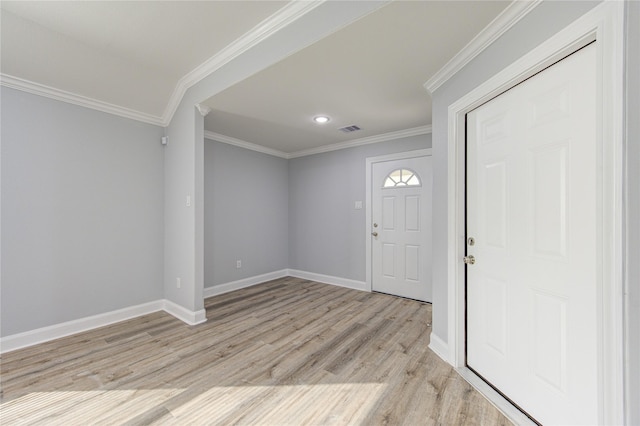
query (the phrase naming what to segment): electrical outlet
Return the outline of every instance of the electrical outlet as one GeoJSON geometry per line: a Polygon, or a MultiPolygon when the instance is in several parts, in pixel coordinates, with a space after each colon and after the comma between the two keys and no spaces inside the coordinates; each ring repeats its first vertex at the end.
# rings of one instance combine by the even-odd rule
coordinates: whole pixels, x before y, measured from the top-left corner
{"type": "Polygon", "coordinates": [[[181,288],[181,278],[177,277],[176,280],[176,286],[178,289],[181,288]]]}
{"type": "Polygon", "coordinates": [[[241,260],[237,260],[236,263],[236,268],[239,269],[242,267],[242,263],[241,260]]]}

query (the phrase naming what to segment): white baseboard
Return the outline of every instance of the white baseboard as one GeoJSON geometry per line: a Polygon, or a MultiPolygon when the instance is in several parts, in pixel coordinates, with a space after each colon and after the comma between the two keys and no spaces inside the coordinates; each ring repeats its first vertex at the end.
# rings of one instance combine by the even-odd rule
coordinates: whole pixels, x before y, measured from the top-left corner
{"type": "Polygon", "coordinates": [[[289,276],[287,268],[282,270],[276,271],[255,276],[214,286],[206,287],[203,292],[204,298],[206,298],[225,293],[237,290],[266,282],[272,280],[289,276]]]}
{"type": "Polygon", "coordinates": [[[159,300],[100,314],[78,319],[0,338],[0,353],[3,353],[23,348],[78,333],[126,320],[143,315],[158,311],[163,310],[164,301],[159,300]]]}
{"type": "Polygon", "coordinates": [[[205,298],[245,288],[272,280],[290,276],[353,289],[367,291],[365,282],[310,272],[292,269],[285,269],[276,271],[239,280],[215,286],[206,287],[203,293],[205,298]]]}
{"type": "Polygon", "coordinates": [[[165,299],[163,302],[163,310],[168,313],[186,323],[190,325],[195,325],[200,324],[206,322],[206,311],[202,309],[198,311],[192,311],[185,308],[171,301],[165,299]]]}
{"type": "Polygon", "coordinates": [[[429,348],[435,353],[442,359],[449,364],[452,364],[449,358],[449,348],[447,343],[446,343],[440,338],[432,331],[430,334],[430,341],[429,348]]]}
{"type": "Polygon", "coordinates": [[[512,422],[516,425],[525,426],[535,426],[536,424],[501,395],[479,377],[466,367],[457,369],[456,370],[465,380],[479,392],[493,405],[512,422]]]}
{"type": "MultiPolygon", "coordinates": [[[[166,299],[162,299],[117,310],[74,320],[0,338],[0,353],[4,353],[101,327],[162,310],[190,325],[194,325],[206,322],[206,313],[204,309],[194,312],[166,299]]],[[[297,270],[285,269],[203,289],[205,298],[258,284],[275,279],[290,276],[363,291],[367,291],[365,282],[297,270]]],[[[433,348],[434,352],[439,353],[433,348]]]]}
{"type": "Polygon", "coordinates": [[[339,286],[362,291],[367,291],[366,284],[364,281],[360,281],[338,277],[303,271],[292,269],[288,269],[288,275],[294,277],[339,286]]]}
{"type": "Polygon", "coordinates": [[[8,352],[46,342],[130,319],[162,310],[190,325],[194,325],[206,322],[206,313],[204,309],[194,312],[168,300],[163,299],[100,314],[74,320],[0,338],[0,353],[8,352]]]}

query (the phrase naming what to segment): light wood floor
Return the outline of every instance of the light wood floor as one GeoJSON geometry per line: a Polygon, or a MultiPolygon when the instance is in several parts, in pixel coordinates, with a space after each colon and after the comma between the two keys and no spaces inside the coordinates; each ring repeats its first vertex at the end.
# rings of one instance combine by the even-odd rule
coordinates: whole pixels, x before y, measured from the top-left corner
{"type": "Polygon", "coordinates": [[[0,419],[2,425],[27,424],[66,425],[111,424],[246,424],[295,425],[302,424],[425,425],[432,424],[505,425],[511,423],[428,348],[431,318],[431,305],[385,295],[366,293],[293,278],[285,278],[205,300],[208,322],[197,326],[187,326],[170,315],[160,312],[2,355],[1,363],[2,397],[0,419]]]}

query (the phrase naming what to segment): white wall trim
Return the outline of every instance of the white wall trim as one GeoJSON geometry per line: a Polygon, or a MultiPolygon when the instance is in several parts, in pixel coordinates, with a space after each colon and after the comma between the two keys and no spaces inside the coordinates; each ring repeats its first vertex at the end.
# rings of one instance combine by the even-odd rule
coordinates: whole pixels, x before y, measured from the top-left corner
{"type": "Polygon", "coordinates": [[[432,156],[432,148],[395,153],[381,156],[369,157],[365,158],[365,183],[366,187],[365,200],[365,223],[366,229],[365,233],[366,243],[366,247],[365,254],[366,258],[365,273],[365,291],[372,291],[372,256],[371,233],[374,230],[371,228],[372,220],[372,168],[375,163],[428,156],[432,156]]]}
{"type": "Polygon", "coordinates": [[[516,425],[523,426],[535,426],[536,424],[501,395],[469,369],[467,368],[460,368],[455,370],[470,384],[479,392],[485,396],[489,401],[493,405],[512,422],[516,425]]]}
{"type": "Polygon", "coordinates": [[[162,310],[164,305],[162,300],[155,301],[78,319],[32,330],[4,337],[0,339],[0,352],[3,353],[19,349],[53,340],[74,334],[105,326],[162,310]]]}
{"type": "MultiPolygon", "coordinates": [[[[196,325],[206,322],[206,313],[204,309],[197,311],[191,311],[169,300],[163,299],[74,320],[0,338],[0,353],[5,353],[102,327],[159,311],[163,311],[190,325],[196,325]]],[[[204,288],[204,298],[206,298],[256,285],[273,280],[289,276],[362,291],[368,291],[364,282],[350,279],[309,272],[292,269],[284,269],[259,275],[215,286],[204,288]]]]}
{"type": "Polygon", "coordinates": [[[206,313],[204,309],[195,312],[188,310],[177,304],[165,299],[154,301],[116,310],[32,330],[0,338],[0,353],[13,351],[79,333],[91,330],[159,311],[163,311],[190,325],[194,325],[206,322],[206,313]]]}
{"type": "Polygon", "coordinates": [[[310,272],[293,269],[285,269],[276,271],[231,282],[219,285],[204,288],[204,294],[205,298],[249,287],[273,280],[289,276],[347,288],[364,291],[369,291],[364,282],[350,279],[310,272]]]}
{"type": "Polygon", "coordinates": [[[25,92],[68,103],[95,110],[126,118],[150,124],[161,126],[166,126],[162,118],[123,107],[62,90],[16,77],[6,74],[0,74],[0,85],[25,92]]]}
{"type": "Polygon", "coordinates": [[[255,276],[218,285],[210,286],[204,288],[204,298],[206,298],[257,285],[265,282],[281,278],[288,276],[288,269],[281,269],[283,270],[276,271],[255,276]]]}
{"type": "MultiPolygon", "coordinates": [[[[479,392],[485,396],[491,404],[495,406],[500,412],[512,422],[517,425],[535,426],[535,423],[510,403],[501,395],[469,369],[465,367],[456,368],[456,372],[460,375],[479,392]]],[[[429,348],[437,355],[446,362],[451,363],[448,357],[449,353],[448,345],[432,332],[431,334],[429,348]]]]}
{"type": "MultiPolygon", "coordinates": [[[[191,311],[171,301],[163,299],[78,319],[0,338],[0,353],[5,353],[79,333],[127,320],[159,311],[164,311],[189,325],[196,325],[206,322],[206,313],[204,309],[197,311],[191,311]]],[[[366,291],[364,282],[321,274],[289,269],[280,270],[210,287],[204,288],[204,298],[237,290],[280,278],[290,276],[353,289],[366,291]]]]}
{"type": "MultiPolygon", "coordinates": [[[[123,107],[97,100],[16,77],[6,74],[0,74],[0,85],[25,92],[87,108],[130,119],[162,127],[166,127],[170,123],[162,118],[123,107]]],[[[274,156],[286,159],[295,158],[359,146],[383,142],[414,136],[432,133],[432,125],[426,125],[413,128],[376,135],[295,152],[288,153],[232,137],[205,130],[204,134],[205,138],[274,156]]]]}
{"type": "Polygon", "coordinates": [[[188,73],[179,80],[171,96],[163,114],[162,119],[166,126],[170,122],[184,95],[188,89],[245,52],[265,40],[272,35],[322,4],[326,0],[311,0],[307,1],[292,1],[256,26],[250,31],[236,40],[212,57],[188,73]]]}
{"type": "Polygon", "coordinates": [[[450,353],[448,345],[439,337],[435,333],[431,332],[430,335],[430,342],[428,347],[442,359],[451,365],[451,361],[449,357],[449,353],[450,353]]]}
{"type": "Polygon", "coordinates": [[[623,54],[624,2],[603,2],[551,38],[451,105],[448,111],[448,208],[450,220],[448,227],[448,342],[450,362],[457,368],[465,368],[464,293],[465,274],[462,260],[465,242],[464,211],[464,150],[465,136],[464,125],[466,113],[481,104],[592,41],[598,40],[598,104],[602,106],[598,112],[598,145],[602,174],[599,208],[600,250],[598,288],[600,305],[597,310],[598,362],[599,424],[622,424],[624,420],[623,351],[623,266],[624,252],[622,230],[623,210],[622,205],[623,159],[623,54]]]}
{"type": "Polygon", "coordinates": [[[165,299],[163,301],[163,310],[169,314],[184,322],[189,325],[195,325],[200,324],[206,322],[206,311],[203,309],[196,311],[192,311],[185,308],[169,300],[165,299]]]}
{"type": "Polygon", "coordinates": [[[288,276],[299,278],[342,287],[363,291],[367,291],[365,282],[344,278],[332,276],[310,272],[292,269],[288,269],[288,276]]]}
{"type": "Polygon", "coordinates": [[[538,5],[543,0],[516,0],[511,3],[491,22],[450,60],[424,84],[424,88],[430,93],[432,93],[448,80],[497,39],[512,27],[538,5]]]}
{"type": "Polygon", "coordinates": [[[345,149],[365,145],[389,141],[409,137],[427,134],[431,134],[432,130],[432,125],[426,125],[413,128],[397,131],[376,135],[338,143],[318,147],[294,152],[289,154],[288,158],[294,158],[345,149]]]}
{"type": "Polygon", "coordinates": [[[211,140],[239,147],[258,152],[282,158],[286,159],[290,158],[289,154],[278,150],[273,149],[249,142],[239,139],[231,137],[205,130],[204,135],[205,138],[211,140]]]}
{"type": "Polygon", "coordinates": [[[239,139],[208,131],[204,132],[205,138],[259,152],[286,159],[290,159],[322,153],[350,148],[365,145],[395,140],[408,137],[431,134],[432,130],[432,125],[426,125],[413,128],[381,134],[353,140],[327,145],[306,150],[297,151],[292,153],[288,153],[259,145],[239,139]]]}
{"type": "Polygon", "coordinates": [[[200,103],[195,105],[199,112],[203,117],[205,117],[211,112],[212,108],[204,104],[200,104],[200,103]]]}

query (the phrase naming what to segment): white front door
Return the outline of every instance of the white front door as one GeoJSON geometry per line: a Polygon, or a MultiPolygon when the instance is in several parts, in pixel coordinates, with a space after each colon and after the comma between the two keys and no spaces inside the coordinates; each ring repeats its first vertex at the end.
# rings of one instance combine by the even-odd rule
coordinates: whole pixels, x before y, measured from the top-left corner
{"type": "Polygon", "coordinates": [[[467,114],[467,238],[467,255],[475,257],[475,264],[467,264],[467,365],[541,424],[594,424],[598,422],[597,301],[597,207],[598,169],[596,147],[596,46],[591,44],[467,114]]]}
{"type": "Polygon", "coordinates": [[[371,226],[372,270],[372,290],[424,301],[431,302],[431,197],[432,183],[431,156],[421,156],[413,158],[373,163],[372,170],[372,222],[371,226]]]}

